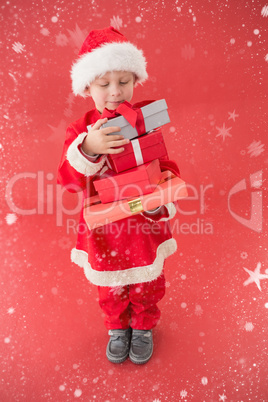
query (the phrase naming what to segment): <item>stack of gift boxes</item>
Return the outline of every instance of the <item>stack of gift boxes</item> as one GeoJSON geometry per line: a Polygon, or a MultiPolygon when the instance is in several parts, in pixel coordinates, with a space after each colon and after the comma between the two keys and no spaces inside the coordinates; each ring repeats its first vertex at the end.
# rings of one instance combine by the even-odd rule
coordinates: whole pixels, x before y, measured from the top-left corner
{"type": "Polygon", "coordinates": [[[102,127],[120,126],[121,130],[118,134],[122,135],[126,138],[130,139],[130,143],[124,146],[124,151],[118,154],[110,154],[107,158],[107,164],[109,168],[99,179],[94,181],[94,185],[102,203],[106,203],[132,197],[140,196],[145,194],[152,193],[161,179],[161,173],[159,159],[163,158],[167,158],[167,152],[162,133],[159,127],[170,122],[165,100],[159,100],[148,104],[138,109],[133,109],[128,102],[124,102],[123,107],[117,109],[117,113],[121,112],[123,115],[108,120],[102,127]]]}
{"type": "MultiPolygon", "coordinates": [[[[105,203],[107,207],[112,203],[122,200],[133,200],[133,197],[140,197],[138,200],[143,198],[147,194],[154,193],[161,188],[159,185],[168,174],[161,172],[164,161],[168,161],[168,156],[162,133],[160,127],[170,122],[166,101],[164,99],[156,101],[147,101],[140,103],[138,107],[133,106],[127,102],[122,103],[115,111],[109,111],[105,109],[102,117],[108,117],[108,120],[102,127],[120,126],[121,130],[118,134],[122,135],[126,138],[130,139],[130,143],[124,146],[124,151],[118,154],[108,154],[107,159],[108,169],[97,179],[93,183],[98,195],[90,198],[86,200],[84,216],[90,228],[92,228],[92,222],[98,223],[98,227],[105,223],[101,212],[105,213],[105,203]],[[92,219],[94,212],[94,204],[99,218],[92,219]],[[91,210],[87,209],[91,205],[91,210]]],[[[114,208],[113,212],[110,216],[110,221],[115,221],[129,215],[120,213],[114,208]]],[[[130,207],[130,214],[136,213],[144,210],[142,206],[137,209],[137,202],[131,209],[131,203],[127,203],[130,207]]],[[[185,197],[187,192],[185,188],[180,192],[180,196],[169,195],[169,198],[181,198],[185,197]]],[[[147,210],[155,207],[155,203],[151,203],[148,199],[150,207],[147,210]]],[[[184,182],[177,177],[180,185],[184,182]]]]}

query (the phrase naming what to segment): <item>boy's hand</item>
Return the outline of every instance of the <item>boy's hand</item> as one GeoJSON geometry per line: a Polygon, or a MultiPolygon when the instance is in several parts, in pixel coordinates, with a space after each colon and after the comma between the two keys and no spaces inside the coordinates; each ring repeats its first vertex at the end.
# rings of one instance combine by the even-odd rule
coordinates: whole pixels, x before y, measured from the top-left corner
{"type": "Polygon", "coordinates": [[[102,154],[117,154],[122,152],[125,150],[122,146],[127,144],[131,141],[129,139],[125,139],[123,135],[109,135],[110,133],[121,131],[121,127],[110,127],[101,129],[100,127],[109,119],[105,118],[103,119],[99,119],[92,127],[90,131],[83,141],[82,148],[85,153],[89,155],[102,154]],[[121,147],[115,149],[114,147],[121,147]]]}

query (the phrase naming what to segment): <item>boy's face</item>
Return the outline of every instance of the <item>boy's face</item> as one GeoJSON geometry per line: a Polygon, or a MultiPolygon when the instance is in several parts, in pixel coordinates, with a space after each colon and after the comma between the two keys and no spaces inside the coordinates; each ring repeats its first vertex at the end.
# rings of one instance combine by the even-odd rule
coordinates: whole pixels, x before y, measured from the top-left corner
{"type": "Polygon", "coordinates": [[[129,102],[132,98],[135,81],[135,77],[132,72],[120,71],[107,72],[107,73],[101,77],[96,78],[90,85],[90,87],[85,92],[90,94],[92,97],[96,107],[101,114],[106,106],[107,109],[113,110],[117,108],[119,104],[125,101],[129,102]]]}

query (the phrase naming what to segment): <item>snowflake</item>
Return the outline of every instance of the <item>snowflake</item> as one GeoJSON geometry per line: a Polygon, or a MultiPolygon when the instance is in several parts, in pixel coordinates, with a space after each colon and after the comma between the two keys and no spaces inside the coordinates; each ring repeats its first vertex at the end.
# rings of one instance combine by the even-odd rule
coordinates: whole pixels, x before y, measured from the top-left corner
{"type": "Polygon", "coordinates": [[[67,117],[71,117],[73,112],[72,113],[72,109],[70,108],[66,108],[64,111],[64,116],[67,117]]]}
{"type": "Polygon", "coordinates": [[[183,399],[187,397],[187,393],[188,394],[186,390],[182,390],[180,393],[180,397],[183,399]]]}
{"type": "Polygon", "coordinates": [[[176,331],[178,328],[179,327],[177,323],[175,322],[171,322],[169,325],[169,326],[172,331],[176,331]]]}
{"type": "Polygon", "coordinates": [[[65,34],[61,34],[61,33],[57,35],[56,38],[56,43],[57,45],[62,47],[67,45],[68,43],[68,39],[66,35],[65,34]]]}
{"type": "Polygon", "coordinates": [[[119,16],[115,17],[114,15],[113,17],[110,21],[110,25],[114,27],[115,29],[119,30],[123,25],[122,18],[121,20],[119,16]]]}
{"type": "Polygon", "coordinates": [[[46,28],[42,28],[40,31],[41,34],[45,36],[48,36],[50,33],[48,29],[46,28]]]}
{"type": "Polygon", "coordinates": [[[225,127],[225,123],[222,124],[224,125],[220,128],[221,127],[216,127],[219,132],[216,136],[216,137],[221,136],[222,136],[224,142],[226,136],[232,137],[233,136],[229,133],[229,129],[230,131],[232,127],[228,128],[225,127]]]}
{"type": "Polygon", "coordinates": [[[247,332],[252,332],[254,328],[254,324],[253,326],[252,322],[246,322],[245,326],[244,327],[247,332]]]}
{"type": "Polygon", "coordinates": [[[235,121],[235,118],[240,116],[237,114],[235,114],[235,110],[231,113],[232,112],[228,112],[229,116],[228,120],[231,119],[234,121],[235,121]]]}
{"type": "Polygon", "coordinates": [[[206,377],[202,377],[201,382],[203,385],[207,385],[208,383],[208,378],[206,377]]]}
{"type": "Polygon", "coordinates": [[[72,243],[70,239],[67,237],[62,237],[58,242],[59,247],[61,247],[63,249],[68,249],[70,248],[72,243]]]}
{"type": "Polygon", "coordinates": [[[17,53],[21,53],[26,50],[23,48],[26,46],[24,45],[23,45],[19,42],[14,42],[12,46],[12,49],[17,53]]]}
{"type": "Polygon", "coordinates": [[[200,316],[203,314],[203,310],[201,306],[200,305],[196,305],[195,308],[195,315],[200,316]]]}
{"type": "Polygon", "coordinates": [[[15,312],[15,308],[14,307],[10,307],[7,311],[7,313],[11,315],[12,314],[15,312]]]}
{"type": "Polygon", "coordinates": [[[16,113],[16,115],[13,120],[13,122],[16,122],[16,125],[19,127],[27,125],[32,122],[32,119],[29,115],[28,117],[25,110],[23,113],[16,113]]]}
{"type": "Polygon", "coordinates": [[[66,129],[66,124],[65,120],[62,119],[59,123],[57,127],[54,127],[48,124],[48,127],[52,130],[52,134],[46,139],[49,141],[55,142],[57,141],[61,141],[66,129]]]}
{"type": "Polygon", "coordinates": [[[241,256],[242,259],[246,259],[248,256],[247,252],[241,252],[240,256],[241,256]]]}
{"type": "Polygon", "coordinates": [[[220,397],[219,401],[224,401],[222,402],[226,401],[224,400],[228,398],[223,394],[221,395],[219,395],[219,399],[220,397]]]}
{"type": "Polygon", "coordinates": [[[76,23],[76,27],[75,30],[71,31],[72,30],[68,30],[68,32],[70,36],[70,43],[74,45],[75,48],[80,49],[81,46],[84,41],[85,36],[87,35],[87,31],[83,30],[82,31],[76,23]]]}
{"type": "Polygon", "coordinates": [[[184,58],[186,60],[190,60],[195,57],[195,49],[190,45],[185,45],[184,48],[181,49],[181,54],[182,58],[184,58]]]}
{"type": "Polygon", "coordinates": [[[261,266],[261,262],[258,262],[256,267],[254,271],[252,271],[244,267],[243,267],[245,271],[249,274],[249,278],[242,284],[245,286],[249,285],[251,283],[255,283],[260,291],[261,291],[261,287],[260,282],[261,279],[268,279],[268,275],[266,274],[261,274],[260,272],[261,266]]]}
{"type": "Polygon", "coordinates": [[[254,141],[247,147],[248,149],[248,154],[250,154],[250,157],[257,156],[259,156],[263,151],[264,153],[264,144],[261,144],[261,141],[254,141]]]}
{"type": "Polygon", "coordinates": [[[101,262],[103,261],[103,257],[102,259],[97,253],[95,256],[96,261],[101,262]]]}
{"type": "Polygon", "coordinates": [[[73,93],[69,93],[68,98],[67,96],[66,102],[69,106],[70,107],[74,102],[75,95],[73,93]]]}
{"type": "Polygon", "coordinates": [[[120,286],[114,286],[116,287],[112,287],[110,290],[110,293],[114,294],[112,295],[116,295],[120,296],[124,291],[124,287],[120,286]]]}
{"type": "Polygon", "coordinates": [[[262,8],[261,13],[261,15],[264,17],[268,17],[268,6],[266,5],[262,8]]]}
{"type": "Polygon", "coordinates": [[[7,224],[10,225],[14,224],[17,220],[18,219],[17,215],[13,213],[10,213],[6,215],[5,219],[7,224]]]}
{"type": "Polygon", "coordinates": [[[80,389],[76,389],[74,392],[74,397],[78,397],[77,398],[81,396],[82,394],[82,390],[80,389]]]}
{"type": "Polygon", "coordinates": [[[268,62],[268,54],[266,54],[265,57],[265,61],[268,62]]]}

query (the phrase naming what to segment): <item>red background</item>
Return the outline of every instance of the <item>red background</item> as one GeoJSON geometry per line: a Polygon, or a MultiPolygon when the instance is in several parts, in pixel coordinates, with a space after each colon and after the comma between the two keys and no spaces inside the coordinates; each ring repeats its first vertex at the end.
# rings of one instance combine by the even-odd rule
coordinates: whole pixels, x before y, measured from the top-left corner
{"type": "Polygon", "coordinates": [[[0,401],[71,401],[75,399],[86,401],[268,401],[267,367],[268,287],[265,181],[267,161],[266,148],[267,128],[267,34],[268,8],[263,1],[145,1],[133,2],[100,0],[68,2],[10,0],[1,3],[1,61],[3,84],[1,91],[2,100],[0,152],[1,158],[1,206],[0,234],[1,244],[0,342],[1,368],[0,401]],[[166,98],[172,123],[164,127],[164,134],[170,157],[178,162],[183,177],[189,186],[189,198],[180,202],[181,211],[171,222],[179,251],[166,261],[167,293],[161,304],[162,318],[154,332],[155,354],[148,364],[138,367],[128,361],[118,367],[109,363],[104,355],[108,337],[97,301],[96,288],[88,283],[82,271],[70,262],[70,251],[76,239],[74,219],[78,218],[77,195],[63,193],[63,202],[66,212],[62,214],[61,191],[55,180],[66,127],[93,106],[90,99],[78,99],[72,95],[69,71],[84,38],[91,29],[99,29],[110,25],[115,26],[131,41],[144,50],[148,63],[149,81],[135,90],[133,101],[166,98]],[[247,187],[232,195],[228,208],[228,197],[232,188],[244,179],[247,187]],[[250,188],[250,175],[262,171],[262,178],[250,188]],[[254,207],[251,197],[255,190],[264,207],[254,207]],[[258,266],[262,275],[258,286],[258,276],[247,282],[258,266]],[[203,199],[201,189],[208,186],[203,199]],[[246,219],[242,225],[237,216],[246,219]]]}

